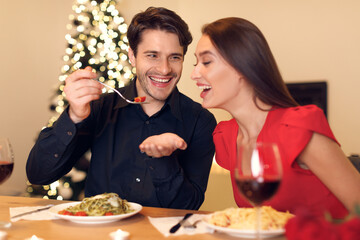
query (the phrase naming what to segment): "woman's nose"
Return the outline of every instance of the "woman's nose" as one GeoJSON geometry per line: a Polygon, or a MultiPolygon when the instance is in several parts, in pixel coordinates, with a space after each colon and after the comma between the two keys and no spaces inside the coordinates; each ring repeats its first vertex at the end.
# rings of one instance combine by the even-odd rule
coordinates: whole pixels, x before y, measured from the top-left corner
{"type": "Polygon", "coordinates": [[[196,66],[195,66],[191,73],[191,76],[190,76],[192,80],[195,80],[199,78],[200,76],[200,74],[199,74],[196,66]]]}

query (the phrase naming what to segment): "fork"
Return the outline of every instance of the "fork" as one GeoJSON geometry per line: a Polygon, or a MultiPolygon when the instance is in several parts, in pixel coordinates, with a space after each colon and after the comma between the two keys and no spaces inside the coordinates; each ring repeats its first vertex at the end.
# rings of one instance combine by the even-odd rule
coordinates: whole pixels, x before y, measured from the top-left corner
{"type": "MultiPolygon", "coordinates": [[[[119,91],[112,87],[100,81],[98,81],[99,83],[108,88],[112,90],[119,95],[122,99],[131,104],[142,104],[147,103],[149,103],[144,101],[146,100],[142,101],[143,100],[137,101],[132,101],[124,97],[119,91]]],[[[138,97],[141,99],[143,98],[138,97]]]]}
{"type": "Polygon", "coordinates": [[[196,226],[200,221],[201,223],[201,219],[194,221],[192,224],[188,222],[184,223],[183,226],[185,228],[196,228],[196,226]]]}

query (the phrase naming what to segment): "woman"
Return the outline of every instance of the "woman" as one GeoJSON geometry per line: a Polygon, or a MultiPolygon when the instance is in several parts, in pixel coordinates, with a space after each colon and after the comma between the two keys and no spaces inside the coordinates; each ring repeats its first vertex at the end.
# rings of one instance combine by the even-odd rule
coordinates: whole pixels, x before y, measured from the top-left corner
{"type": "MultiPolygon", "coordinates": [[[[223,18],[207,25],[202,30],[203,34],[196,48],[196,54],[197,62],[191,76],[197,83],[198,87],[202,89],[203,107],[208,108],[219,108],[227,111],[233,116],[233,120],[220,122],[213,133],[213,137],[216,147],[216,161],[233,175],[233,168],[236,158],[236,149],[242,144],[255,141],[274,142],[278,144],[281,153],[284,173],[282,183],[276,195],[264,204],[273,206],[276,210],[295,212],[296,209],[304,207],[321,212],[328,211],[335,218],[342,218],[354,209],[354,205],[360,202],[360,175],[351,164],[341,149],[333,134],[321,109],[313,105],[299,106],[289,93],[279,71],[274,58],[265,38],[258,28],[248,21],[240,18],[223,18]]],[[[232,180],[235,200],[239,207],[249,206],[248,202],[238,193],[234,180],[232,180]]]]}

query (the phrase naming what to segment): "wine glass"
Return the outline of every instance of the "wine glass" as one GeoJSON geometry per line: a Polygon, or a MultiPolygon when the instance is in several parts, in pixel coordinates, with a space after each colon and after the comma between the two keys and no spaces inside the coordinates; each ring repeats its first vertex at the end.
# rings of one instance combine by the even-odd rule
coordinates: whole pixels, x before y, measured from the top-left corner
{"type": "Polygon", "coordinates": [[[261,239],[261,206],[264,201],[268,200],[275,195],[280,184],[282,176],[282,168],[279,150],[276,144],[274,143],[257,142],[257,143],[239,145],[237,153],[238,154],[236,164],[234,176],[237,187],[241,194],[253,205],[256,210],[256,235],[257,239],[261,239]]]}
{"type": "MultiPolygon", "coordinates": [[[[14,165],[14,157],[12,149],[10,142],[7,138],[0,138],[0,185],[4,182],[9,178],[12,173],[14,165]]],[[[9,222],[0,221],[0,228],[4,228],[12,226],[10,222],[9,222]]]]}

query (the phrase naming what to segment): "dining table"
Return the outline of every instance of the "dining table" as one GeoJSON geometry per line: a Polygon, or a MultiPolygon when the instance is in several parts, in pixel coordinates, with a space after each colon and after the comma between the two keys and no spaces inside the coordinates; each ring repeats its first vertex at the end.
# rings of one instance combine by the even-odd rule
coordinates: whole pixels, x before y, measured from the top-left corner
{"type": "MultiPolygon", "coordinates": [[[[245,239],[218,232],[190,235],[170,236],[166,237],[155,228],[147,217],[159,218],[164,217],[181,217],[190,212],[196,214],[208,214],[212,211],[202,211],[149,207],[143,206],[140,212],[128,218],[123,219],[114,222],[98,224],[86,224],[76,223],[62,219],[42,220],[20,220],[12,223],[11,227],[0,229],[0,231],[5,231],[7,234],[7,240],[22,240],[29,239],[34,235],[44,240],[79,240],[83,239],[90,240],[110,240],[110,233],[119,229],[130,233],[129,240],[158,240],[165,239],[200,240],[204,239],[209,240],[215,240],[224,239],[235,240],[245,239]]],[[[70,201],[46,199],[29,197],[11,196],[0,196],[0,221],[10,221],[10,208],[29,206],[45,206],[49,204],[59,205],[70,201]]],[[[286,240],[284,235],[271,238],[273,240],[286,240]]]]}

